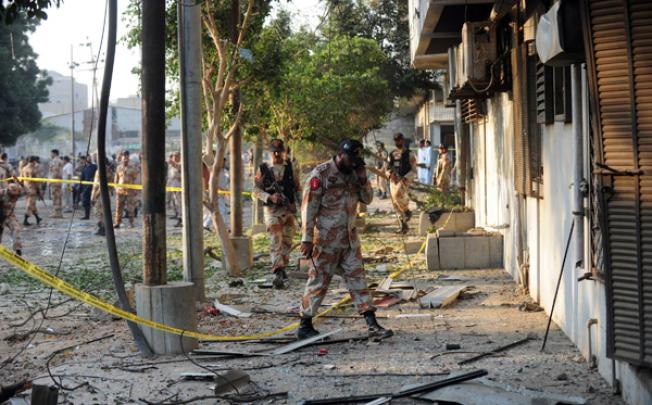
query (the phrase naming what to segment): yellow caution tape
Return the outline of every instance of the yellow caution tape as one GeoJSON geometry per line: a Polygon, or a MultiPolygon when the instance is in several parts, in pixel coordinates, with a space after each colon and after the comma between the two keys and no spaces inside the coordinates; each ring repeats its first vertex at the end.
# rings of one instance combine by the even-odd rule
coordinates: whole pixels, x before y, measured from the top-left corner
{"type": "MultiPolygon", "coordinates": [[[[90,294],[79,290],[65,281],[40,268],[39,266],[24,259],[0,244],[0,257],[39,281],[79,301],[87,304],[104,312],[137,324],[166,332],[203,340],[218,341],[251,340],[265,338],[294,330],[299,326],[299,322],[294,322],[282,328],[267,332],[262,332],[250,335],[232,336],[224,336],[214,335],[180,329],[143,318],[105,302],[90,294]]],[[[329,308],[319,313],[315,318],[321,317],[349,302],[351,298],[348,294],[329,308]]],[[[393,279],[399,276],[406,270],[411,267],[411,258],[410,266],[392,273],[389,277],[393,279]]],[[[420,254],[425,247],[425,240],[416,255],[420,254]]]]}
{"type": "MultiPolygon", "coordinates": [[[[100,184],[98,182],[75,180],[54,179],[48,178],[15,177],[19,180],[24,181],[47,183],[72,184],[91,185],[100,184]]],[[[119,184],[109,182],[108,187],[142,190],[143,186],[140,184],[119,184]]],[[[166,192],[179,192],[183,191],[183,187],[175,187],[170,186],[166,187],[166,192]]],[[[217,192],[222,195],[230,195],[230,191],[220,190],[217,192]]],[[[247,196],[251,196],[252,192],[243,192],[240,194],[247,196]]],[[[6,178],[1,181],[9,181],[14,179],[12,178],[6,178]]]]}

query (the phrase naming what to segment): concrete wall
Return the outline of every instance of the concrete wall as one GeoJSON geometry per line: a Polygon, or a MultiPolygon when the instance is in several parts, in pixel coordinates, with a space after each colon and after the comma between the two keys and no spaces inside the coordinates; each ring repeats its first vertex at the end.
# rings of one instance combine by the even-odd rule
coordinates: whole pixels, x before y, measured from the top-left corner
{"type": "MultiPolygon", "coordinates": [[[[515,195],[513,181],[513,137],[512,103],[506,93],[501,93],[487,101],[487,117],[472,126],[470,131],[471,159],[474,176],[469,180],[467,202],[475,210],[476,226],[500,231],[504,238],[504,261],[506,270],[518,281],[519,277],[519,226],[526,228],[525,249],[529,258],[529,282],[530,294],[548,313],[551,309],[557,280],[572,219],[573,203],[573,177],[575,149],[571,125],[559,122],[543,127],[542,142],[543,180],[541,199],[530,198],[524,199],[515,195]],[[524,212],[519,214],[519,203],[524,212]]],[[[612,361],[606,357],[606,298],[604,284],[597,281],[577,282],[577,278],[587,271],[590,264],[588,257],[575,257],[575,251],[571,245],[566,264],[553,319],[579,348],[586,359],[589,355],[587,323],[589,319],[598,319],[598,324],[592,328],[592,353],[596,356],[600,374],[608,381],[612,382],[612,361]],[[583,258],[584,268],[575,269],[573,264],[583,258]]],[[[640,405],[652,403],[652,374],[648,371],[642,371],[621,362],[616,362],[616,376],[621,381],[623,396],[627,403],[640,405]]],[[[588,165],[584,162],[585,176],[588,176],[588,165]]],[[[589,234],[588,225],[585,221],[585,235],[589,234]]],[[[583,92],[586,106],[586,91],[583,92]]],[[[583,89],[587,88],[583,79],[583,89]]]]}

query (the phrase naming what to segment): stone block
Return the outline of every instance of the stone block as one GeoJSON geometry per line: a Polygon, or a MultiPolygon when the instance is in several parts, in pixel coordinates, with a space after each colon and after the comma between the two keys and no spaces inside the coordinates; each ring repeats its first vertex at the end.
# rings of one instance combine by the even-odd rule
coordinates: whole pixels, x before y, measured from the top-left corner
{"type": "Polygon", "coordinates": [[[497,235],[489,237],[489,262],[490,267],[495,268],[501,268],[504,266],[503,257],[503,235],[497,235]]]}
{"type": "MultiPolygon", "coordinates": [[[[253,267],[253,243],[251,238],[245,236],[243,237],[231,237],[231,242],[233,243],[239,267],[241,272],[245,272],[253,267]]],[[[230,270],[231,267],[228,262],[225,255],[223,255],[223,263],[225,263],[225,267],[230,274],[232,274],[230,270]]]]}
{"type": "Polygon", "coordinates": [[[474,227],[475,225],[475,217],[474,212],[470,211],[471,212],[455,212],[451,213],[447,212],[442,214],[435,223],[434,225],[437,229],[461,232],[464,232],[474,227]]]}
{"type": "Polygon", "coordinates": [[[407,240],[409,241],[405,241],[405,247],[404,245],[405,252],[406,254],[411,255],[416,254],[419,250],[420,249],[423,242],[422,240],[407,240]]]}
{"type": "Polygon", "coordinates": [[[428,234],[426,241],[426,246],[425,250],[426,256],[426,264],[429,271],[434,271],[440,269],[439,254],[439,238],[434,234],[428,234]]]}
{"type": "Polygon", "coordinates": [[[489,238],[484,236],[466,236],[462,238],[464,249],[464,268],[471,269],[487,268],[490,262],[489,255],[489,238]]]}
{"type": "MultiPolygon", "coordinates": [[[[165,285],[157,286],[148,286],[141,284],[136,284],[136,308],[138,316],[166,325],[189,331],[196,331],[197,325],[194,284],[189,282],[172,282],[165,285]]],[[[144,336],[155,354],[181,354],[198,348],[198,340],[184,336],[183,341],[178,335],[147,327],[141,326],[144,336]]]]}
{"type": "Polygon", "coordinates": [[[420,236],[427,236],[429,229],[430,228],[432,224],[430,222],[428,213],[424,212],[421,212],[419,216],[418,223],[417,234],[420,236]]]}
{"type": "Polygon", "coordinates": [[[464,245],[462,242],[462,238],[456,237],[446,237],[442,238],[439,238],[439,251],[440,265],[441,269],[464,269],[465,259],[464,257],[465,253],[464,245]]]}

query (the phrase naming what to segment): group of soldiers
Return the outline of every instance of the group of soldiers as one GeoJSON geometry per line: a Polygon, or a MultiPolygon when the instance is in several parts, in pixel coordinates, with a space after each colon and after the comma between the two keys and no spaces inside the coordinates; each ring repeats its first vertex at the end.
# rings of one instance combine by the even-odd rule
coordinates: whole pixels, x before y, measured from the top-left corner
{"type": "Polygon", "coordinates": [[[287,150],[282,140],[274,139],[269,144],[270,162],[261,164],[256,170],[253,193],[264,205],[266,227],[270,237],[270,249],[275,289],[285,288],[288,281],[286,270],[297,226],[295,217],[300,206],[301,228],[301,253],[312,263],[300,307],[300,326],[297,332],[298,340],[318,335],[312,323],[326,294],[333,275],[338,274],[344,279],[356,309],[366,320],[370,337],[380,339],[392,336],[393,332],[382,327],[377,322],[371,296],[366,279],[356,221],[359,204],[370,204],[373,198],[373,191],[366,172],[363,156],[363,146],[360,142],[348,139],[341,142],[333,158],[315,167],[307,177],[302,187],[296,168],[286,154],[287,150]]]}
{"type": "Polygon", "coordinates": [[[452,163],[446,146],[442,144],[438,146],[438,154],[436,168],[433,175],[432,168],[433,152],[429,141],[421,140],[419,146],[419,159],[411,152],[408,142],[402,133],[396,133],[394,137],[395,149],[390,153],[386,150],[383,142],[376,141],[376,168],[379,173],[376,177],[377,196],[381,198],[387,198],[388,192],[394,209],[400,221],[399,234],[408,232],[408,223],[412,216],[412,212],[409,208],[409,197],[408,193],[410,184],[417,179],[421,184],[432,185],[433,181],[436,188],[441,192],[447,193],[450,189],[452,168],[452,163]]]}
{"type": "MultiPolygon", "coordinates": [[[[82,220],[90,219],[91,209],[94,208],[97,221],[96,235],[105,235],[105,230],[99,184],[99,173],[95,156],[79,156],[76,168],[68,156],[61,157],[58,150],[53,149],[50,154],[50,159],[47,164],[47,175],[39,157],[31,156],[19,160],[17,169],[9,162],[6,153],[0,154],[0,202],[2,206],[0,210],[0,243],[5,228],[9,231],[15,252],[21,256],[23,247],[21,236],[22,226],[31,226],[30,217],[34,217],[38,226],[43,220],[39,213],[37,202],[42,200],[45,205],[45,187],[49,186],[52,205],[52,218],[64,218],[63,214],[72,212],[81,203],[84,209],[82,220]],[[17,219],[15,210],[19,198],[25,194],[26,199],[24,218],[21,224],[17,219]],[[93,185],[82,182],[96,182],[93,185]]],[[[115,183],[116,206],[114,227],[119,228],[125,215],[133,227],[139,190],[125,185],[139,184],[139,163],[135,160],[131,160],[129,151],[123,151],[120,155],[118,163],[113,159],[107,159],[107,178],[115,183]]]]}

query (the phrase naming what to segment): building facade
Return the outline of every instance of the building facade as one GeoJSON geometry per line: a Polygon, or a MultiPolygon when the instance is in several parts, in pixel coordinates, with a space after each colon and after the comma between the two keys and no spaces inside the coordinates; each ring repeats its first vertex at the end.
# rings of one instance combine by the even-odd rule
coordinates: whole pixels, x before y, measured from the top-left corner
{"type": "Polygon", "coordinates": [[[72,111],[73,105],[71,94],[74,87],[74,107],[75,111],[84,111],[88,106],[88,86],[78,82],[74,82],[74,86],[70,76],[66,76],[54,71],[48,71],[48,75],[52,78],[52,84],[48,85],[49,98],[48,102],[39,104],[39,108],[44,118],[57,115],[68,114],[72,111]]]}
{"type": "Polygon", "coordinates": [[[603,0],[553,1],[547,6],[539,1],[410,0],[411,49],[415,68],[440,69],[446,65],[450,81],[449,99],[455,103],[455,131],[460,187],[465,190],[465,204],[474,210],[477,226],[502,233],[505,270],[550,314],[560,273],[563,268],[553,320],[579,348],[587,360],[631,404],[652,404],[652,264],[647,226],[652,217],[649,199],[648,156],[652,104],[649,100],[652,66],[652,2],[628,0],[618,2],[603,0]],[[550,32],[564,39],[564,49],[551,49],[550,32]]]}

